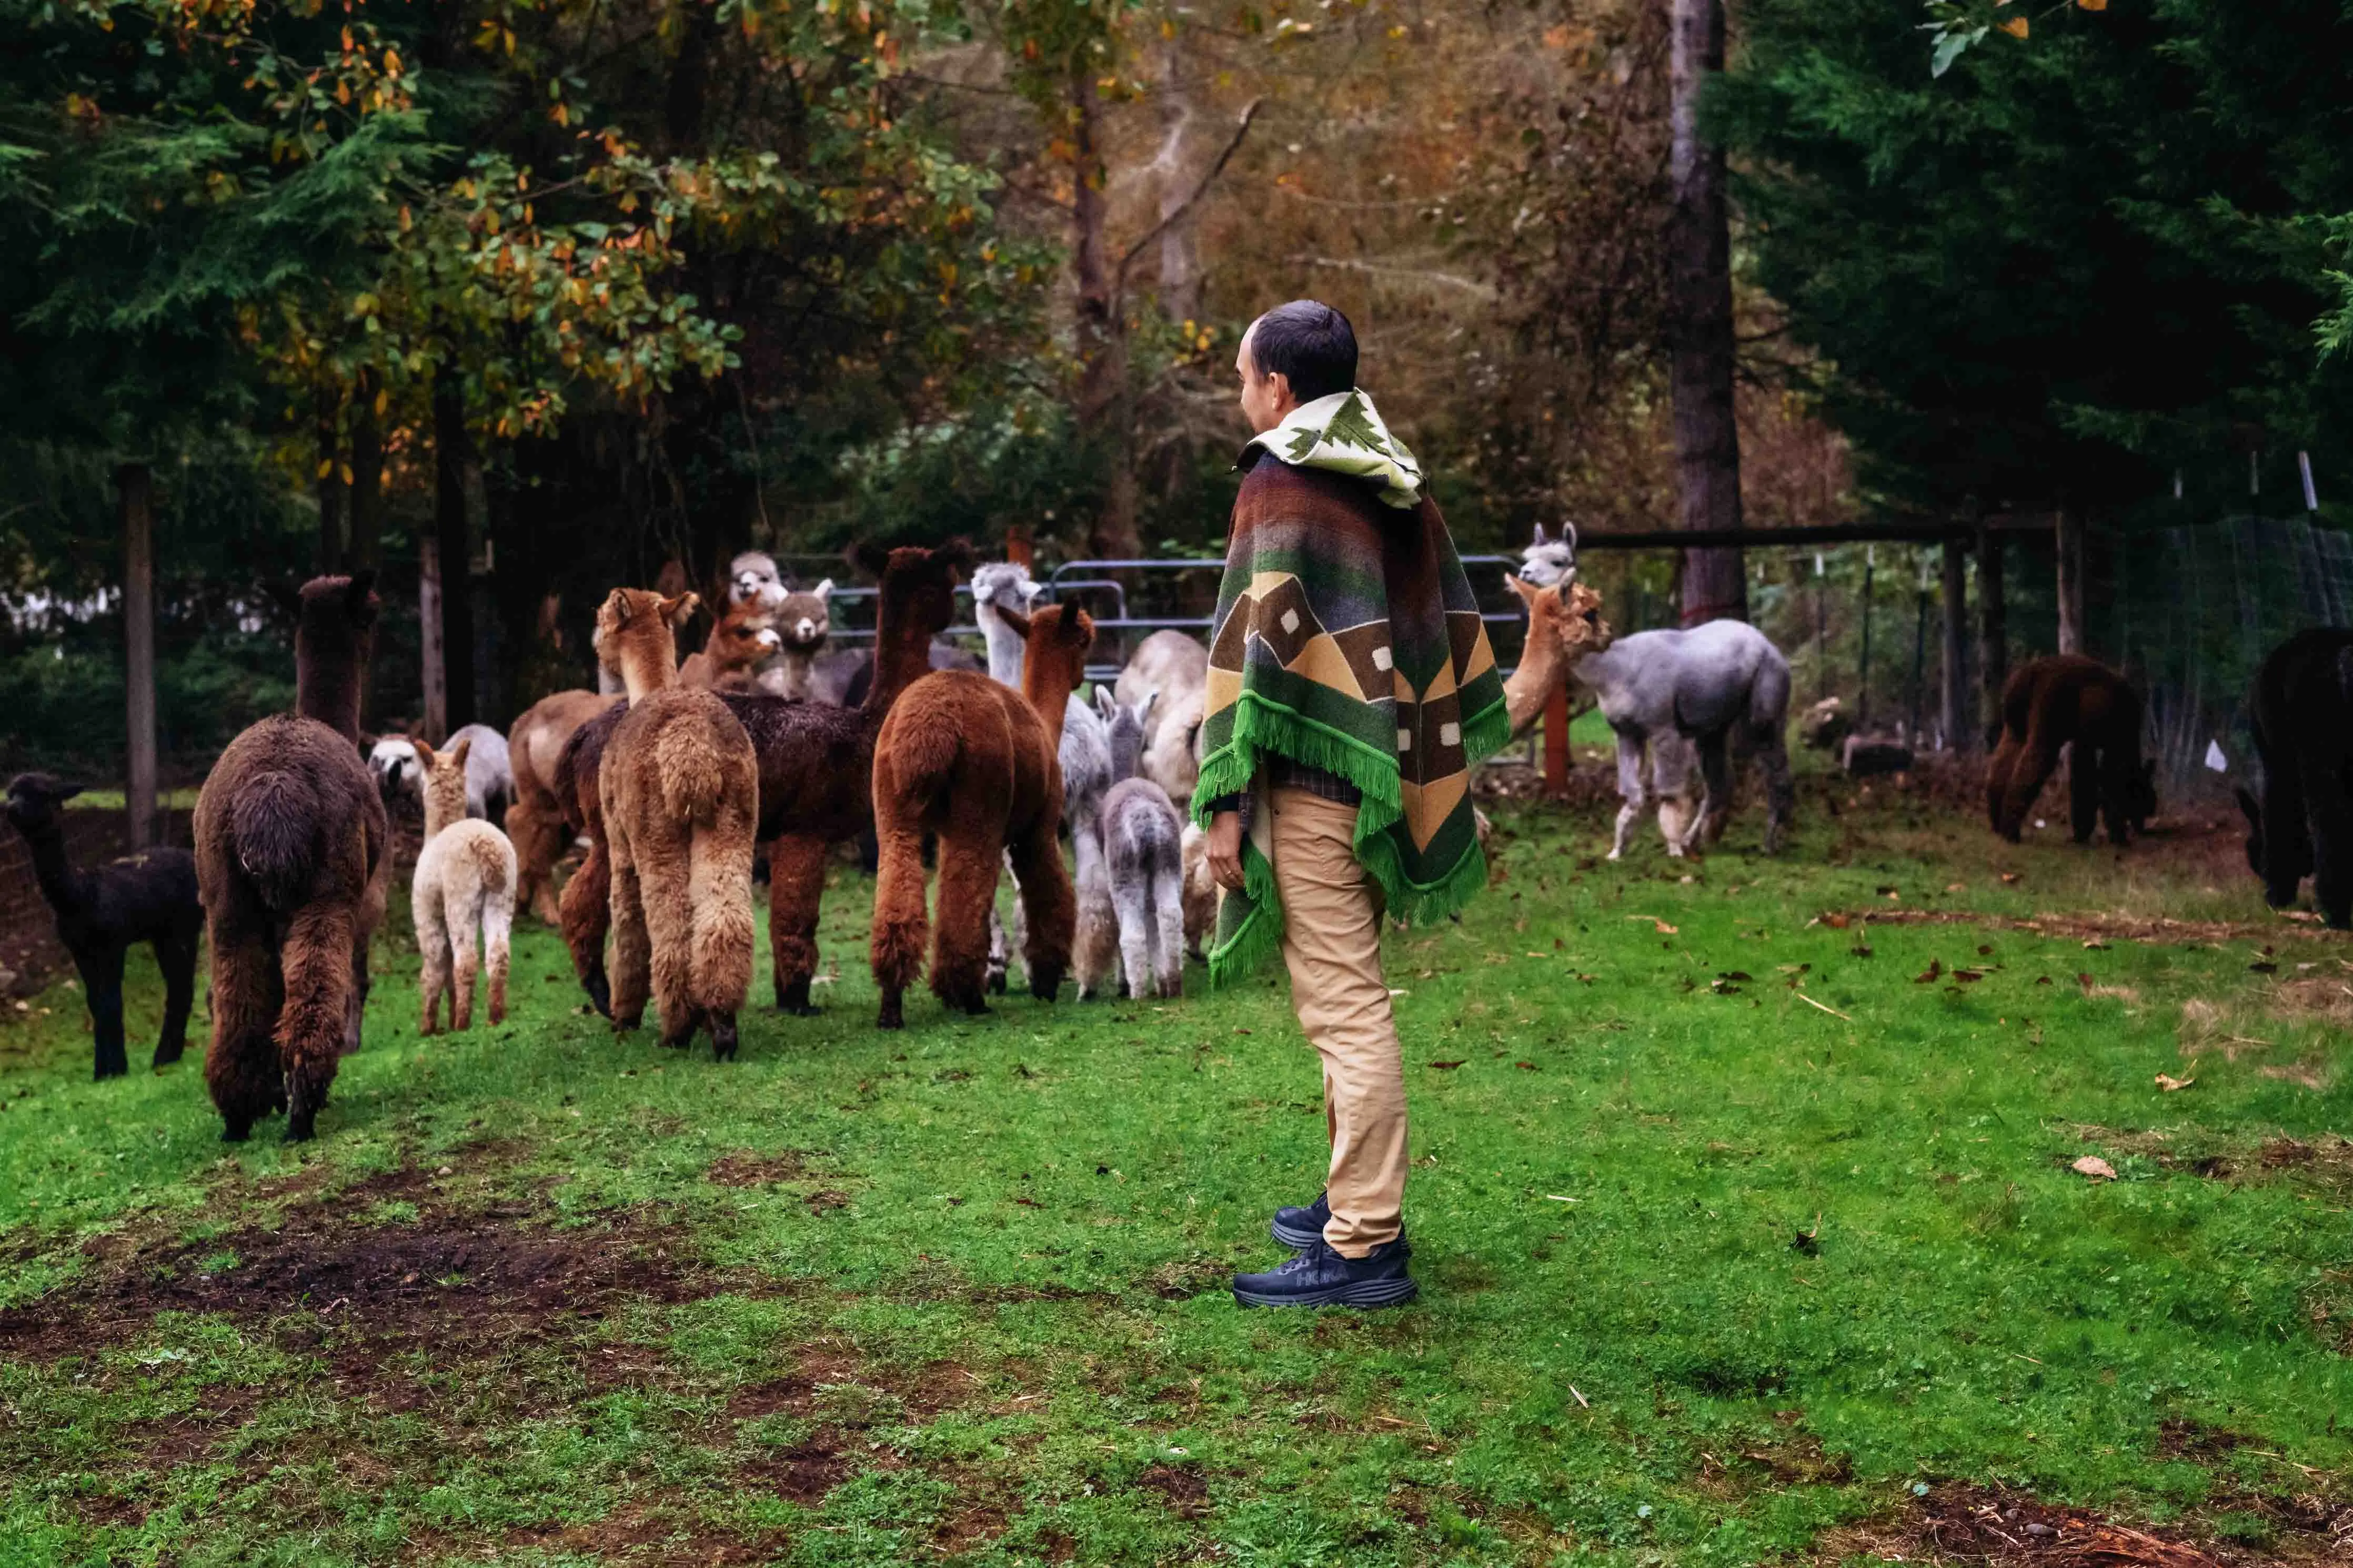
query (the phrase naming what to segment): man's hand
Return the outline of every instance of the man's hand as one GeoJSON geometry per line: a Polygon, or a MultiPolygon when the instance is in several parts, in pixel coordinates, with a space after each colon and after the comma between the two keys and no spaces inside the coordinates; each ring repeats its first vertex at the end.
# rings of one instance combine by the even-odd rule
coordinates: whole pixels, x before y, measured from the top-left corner
{"type": "Polygon", "coordinates": [[[1244,889],[1241,848],[1243,837],[1240,815],[1234,810],[1214,814],[1208,832],[1207,846],[1207,860],[1212,878],[1221,888],[1239,892],[1244,889]]]}

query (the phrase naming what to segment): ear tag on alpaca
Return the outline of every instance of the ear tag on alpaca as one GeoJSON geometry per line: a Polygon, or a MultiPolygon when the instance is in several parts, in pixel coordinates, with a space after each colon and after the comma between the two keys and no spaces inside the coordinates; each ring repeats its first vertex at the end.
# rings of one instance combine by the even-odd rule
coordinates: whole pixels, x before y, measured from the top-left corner
{"type": "Polygon", "coordinates": [[[2228,759],[2217,740],[2211,740],[2204,757],[2204,764],[2209,770],[2218,773],[2226,772],[2229,765],[2228,759]]]}

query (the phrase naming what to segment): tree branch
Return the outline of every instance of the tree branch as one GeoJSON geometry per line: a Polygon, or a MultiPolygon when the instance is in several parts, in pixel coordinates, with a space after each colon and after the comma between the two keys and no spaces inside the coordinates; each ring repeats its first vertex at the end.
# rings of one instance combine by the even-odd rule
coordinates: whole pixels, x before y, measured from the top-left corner
{"type": "Polygon", "coordinates": [[[1229,142],[1185,200],[1164,216],[1124,253],[1114,269],[1113,287],[1113,308],[1115,313],[1124,303],[1128,269],[1143,252],[1172,227],[1187,216],[1216,181],[1245,139],[1263,100],[1253,99],[1242,111],[1229,142]]]}

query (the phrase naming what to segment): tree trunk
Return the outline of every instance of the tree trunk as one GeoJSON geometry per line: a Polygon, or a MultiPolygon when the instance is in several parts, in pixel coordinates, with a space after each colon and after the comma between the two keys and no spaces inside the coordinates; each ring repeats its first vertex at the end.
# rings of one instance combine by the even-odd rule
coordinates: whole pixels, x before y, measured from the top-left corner
{"type": "Polygon", "coordinates": [[[2084,634],[2084,534],[2080,514],[2063,507],[2055,515],[2057,627],[2058,652],[2063,655],[2081,655],[2086,651],[2084,634]]]}
{"type": "Polygon", "coordinates": [[[1979,534],[1979,634],[1978,660],[1981,682],[1980,731],[1989,734],[1998,731],[2001,718],[2001,694],[2008,677],[2006,616],[2004,597],[2004,546],[1999,535],[1989,528],[1979,534]]]}
{"type": "Polygon", "coordinates": [[[1964,752],[1972,748],[1964,714],[1966,700],[1966,552],[1959,540],[1947,540],[1943,548],[1942,569],[1943,621],[1940,717],[1945,748],[1964,752]]]}
{"type": "Polygon", "coordinates": [[[441,554],[437,538],[428,535],[418,542],[418,605],[422,702],[421,734],[437,748],[444,743],[451,727],[448,711],[444,618],[441,605],[442,587],[441,554]]]}
{"type": "Polygon", "coordinates": [[[126,463],[117,468],[116,476],[124,552],[123,601],[125,627],[128,752],[126,798],[129,841],[134,849],[154,845],[158,772],[154,639],[153,560],[151,473],[144,463],[126,463]]]}
{"type": "MultiPolygon", "coordinates": [[[[1193,186],[1197,114],[1181,26],[1163,41],[1157,52],[1159,66],[1158,107],[1164,139],[1155,161],[1158,216],[1165,222],[1184,205],[1193,186]]],[[[1197,219],[1190,215],[1170,225],[1158,242],[1160,306],[1169,318],[1181,323],[1199,321],[1202,279],[1197,219]]]]}
{"type": "MultiPolygon", "coordinates": [[[[1708,80],[1725,68],[1725,19],[1722,0],[1672,0],[1671,167],[1673,203],[1667,231],[1668,335],[1681,522],[1684,529],[1737,529],[1742,521],[1739,449],[1734,402],[1735,346],[1725,153],[1721,146],[1702,141],[1698,121],[1700,100],[1708,80]]],[[[1680,619],[1685,626],[1721,617],[1746,618],[1745,558],[1737,547],[1686,551],[1680,619]]]]}
{"type": "Polygon", "coordinates": [[[1098,558],[1130,558],[1140,553],[1133,453],[1133,420],[1127,388],[1127,347],[1122,303],[1116,297],[1106,238],[1105,169],[1102,146],[1100,99],[1083,58],[1073,59],[1069,79],[1073,146],[1073,269],[1076,290],[1076,337],[1081,367],[1075,410],[1081,438],[1105,466],[1105,494],[1088,543],[1098,558]]]}
{"type": "Polygon", "coordinates": [[[351,571],[380,565],[383,517],[382,479],[385,457],[380,419],[375,407],[379,381],[371,370],[361,374],[352,404],[351,462],[352,475],[349,496],[350,534],[343,569],[351,571]]]}
{"type": "Polygon", "coordinates": [[[446,721],[451,731],[473,721],[476,716],[474,640],[470,587],[471,544],[468,511],[467,468],[469,446],[460,395],[454,380],[446,374],[437,377],[433,398],[436,479],[435,537],[439,572],[438,638],[446,695],[446,721]]]}
{"type": "Polygon", "coordinates": [[[319,514],[315,569],[320,575],[343,571],[347,547],[345,526],[346,489],[342,475],[343,455],[335,407],[323,395],[319,398],[316,413],[317,468],[314,484],[319,514]]]}

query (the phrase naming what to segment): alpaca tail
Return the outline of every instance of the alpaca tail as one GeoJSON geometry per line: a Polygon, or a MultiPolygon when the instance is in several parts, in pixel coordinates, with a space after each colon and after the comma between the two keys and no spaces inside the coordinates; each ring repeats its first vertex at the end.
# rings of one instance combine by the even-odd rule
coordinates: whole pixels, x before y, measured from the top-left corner
{"type": "Polygon", "coordinates": [[[715,821],[694,829],[689,845],[688,889],[691,910],[690,968],[691,998],[695,1005],[718,1015],[732,1016],[743,1007],[753,976],[756,930],[750,900],[754,826],[746,802],[738,801],[718,815],[715,821]]]}
{"type": "Polygon", "coordinates": [[[706,826],[716,821],[728,789],[726,738],[716,732],[717,725],[705,722],[670,723],[659,732],[654,750],[662,801],[668,813],[675,819],[706,826]]]}
{"type": "Polygon", "coordinates": [[[934,805],[945,803],[955,782],[963,752],[963,736],[951,714],[924,710],[908,711],[908,721],[892,728],[888,752],[891,784],[902,802],[934,805]]]}
{"type": "Polygon", "coordinates": [[[289,773],[270,772],[251,776],[237,793],[229,815],[238,863],[254,883],[267,906],[282,910],[301,903],[313,874],[313,799],[301,780],[289,773]]]}

